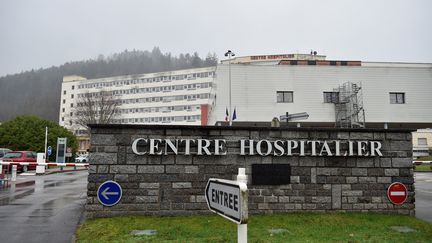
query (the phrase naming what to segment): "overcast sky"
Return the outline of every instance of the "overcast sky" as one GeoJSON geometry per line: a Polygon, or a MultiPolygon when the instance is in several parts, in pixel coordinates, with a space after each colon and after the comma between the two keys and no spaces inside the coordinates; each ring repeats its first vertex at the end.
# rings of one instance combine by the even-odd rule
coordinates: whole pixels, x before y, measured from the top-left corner
{"type": "Polygon", "coordinates": [[[264,0],[260,1],[246,0],[157,0],[153,1],[127,0],[26,0],[0,0],[0,76],[27,70],[63,64],[68,61],[77,61],[96,57],[100,54],[108,55],[128,49],[150,50],[155,46],[159,46],[162,52],[170,52],[174,54],[197,51],[203,57],[209,52],[214,52],[221,58],[227,49],[233,50],[238,56],[264,54],[307,53],[312,49],[326,55],[328,59],[378,61],[432,62],[432,1],[366,0],[359,1],[341,0],[312,1],[264,0]]]}

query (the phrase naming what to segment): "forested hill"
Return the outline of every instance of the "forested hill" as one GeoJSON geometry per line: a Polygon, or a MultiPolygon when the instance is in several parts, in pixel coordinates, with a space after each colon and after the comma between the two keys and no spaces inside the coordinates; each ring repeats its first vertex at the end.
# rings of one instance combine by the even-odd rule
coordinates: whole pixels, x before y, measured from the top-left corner
{"type": "Polygon", "coordinates": [[[114,76],[155,72],[200,67],[213,66],[217,64],[217,58],[215,54],[208,54],[206,58],[201,58],[196,52],[193,54],[181,54],[178,56],[174,56],[169,53],[164,54],[156,47],[151,51],[126,51],[106,57],[100,55],[98,58],[85,61],[72,62],[56,67],[28,71],[17,74],[4,76],[0,78],[0,123],[20,115],[35,115],[58,123],[62,77],[68,75],[76,75],[83,76],[89,79],[114,76]]]}

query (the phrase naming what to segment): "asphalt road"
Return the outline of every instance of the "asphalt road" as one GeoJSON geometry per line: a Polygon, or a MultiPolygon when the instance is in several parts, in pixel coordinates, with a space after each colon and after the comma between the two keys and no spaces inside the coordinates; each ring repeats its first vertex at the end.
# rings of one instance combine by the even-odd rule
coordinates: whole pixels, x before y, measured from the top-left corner
{"type": "Polygon", "coordinates": [[[86,201],[87,179],[88,171],[76,171],[40,176],[18,176],[18,184],[5,189],[0,189],[0,242],[71,242],[75,232],[76,227],[84,209],[83,208],[86,201]],[[25,179],[26,183],[22,183],[25,179]]]}
{"type": "Polygon", "coordinates": [[[416,208],[416,217],[432,223],[432,173],[424,172],[426,173],[417,172],[415,175],[415,182],[416,200],[415,204],[416,208]]]}

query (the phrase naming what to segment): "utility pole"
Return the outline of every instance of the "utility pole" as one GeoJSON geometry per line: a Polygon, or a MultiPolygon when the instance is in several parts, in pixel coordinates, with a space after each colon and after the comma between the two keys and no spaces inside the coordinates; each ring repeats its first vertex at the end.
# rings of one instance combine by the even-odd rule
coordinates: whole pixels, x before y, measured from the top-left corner
{"type": "Polygon", "coordinates": [[[46,159],[47,157],[47,141],[48,131],[48,127],[46,127],[45,134],[45,138],[44,149],[44,153],[46,159]]]}

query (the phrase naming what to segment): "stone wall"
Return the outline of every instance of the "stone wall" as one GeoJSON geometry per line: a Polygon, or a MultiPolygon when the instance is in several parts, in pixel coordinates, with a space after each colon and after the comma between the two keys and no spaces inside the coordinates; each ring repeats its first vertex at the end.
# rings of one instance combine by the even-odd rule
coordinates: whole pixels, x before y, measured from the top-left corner
{"type": "Polygon", "coordinates": [[[239,167],[245,167],[249,177],[252,164],[291,164],[291,184],[272,186],[259,186],[248,184],[249,192],[249,213],[268,213],[302,211],[350,211],[395,213],[414,215],[414,195],[411,133],[407,130],[293,128],[289,129],[269,128],[169,126],[119,125],[93,125],[91,131],[91,154],[88,181],[88,195],[86,209],[88,217],[104,217],[133,214],[152,215],[183,215],[209,213],[204,195],[204,189],[209,178],[235,179],[239,167]],[[239,139],[266,139],[271,141],[292,139],[305,140],[372,140],[382,142],[382,157],[320,157],[240,155],[239,139]],[[227,155],[222,156],[176,155],[137,155],[132,152],[131,143],[138,138],[176,139],[183,138],[227,139],[227,155]],[[114,180],[123,187],[123,197],[117,205],[110,207],[101,206],[97,198],[97,190],[100,184],[108,180],[114,180]],[[402,182],[407,186],[409,193],[408,200],[402,205],[392,205],[386,195],[387,188],[393,182],[402,182]]]}

